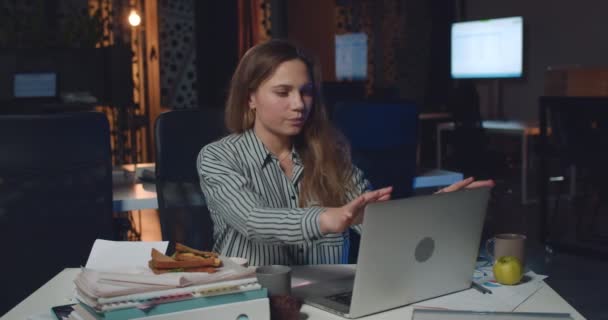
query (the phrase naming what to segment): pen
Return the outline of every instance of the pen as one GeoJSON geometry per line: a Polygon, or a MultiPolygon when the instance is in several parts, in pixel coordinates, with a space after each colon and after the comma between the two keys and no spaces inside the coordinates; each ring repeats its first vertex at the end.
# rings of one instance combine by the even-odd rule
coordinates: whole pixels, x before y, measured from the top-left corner
{"type": "Polygon", "coordinates": [[[488,294],[492,294],[492,291],[479,284],[474,281],[472,281],[472,287],[474,288],[483,294],[490,293],[488,294]]]}

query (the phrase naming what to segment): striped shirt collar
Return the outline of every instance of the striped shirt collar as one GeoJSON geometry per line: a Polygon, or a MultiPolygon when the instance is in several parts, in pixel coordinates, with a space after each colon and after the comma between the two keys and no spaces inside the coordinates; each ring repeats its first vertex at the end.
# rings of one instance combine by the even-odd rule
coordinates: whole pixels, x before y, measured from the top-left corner
{"type": "MultiPolygon", "coordinates": [[[[252,129],[248,129],[242,134],[249,143],[252,148],[251,152],[260,167],[264,167],[268,163],[269,163],[274,156],[266,147],[261,140],[257,137],[252,129]]],[[[292,157],[294,164],[298,166],[302,166],[302,161],[295,147],[296,146],[292,146],[292,157]]]]}

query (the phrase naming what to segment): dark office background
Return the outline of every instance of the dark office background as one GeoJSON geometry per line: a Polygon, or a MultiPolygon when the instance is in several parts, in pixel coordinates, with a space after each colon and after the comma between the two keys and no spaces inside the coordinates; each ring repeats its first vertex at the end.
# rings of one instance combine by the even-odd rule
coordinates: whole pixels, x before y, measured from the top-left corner
{"type": "MultiPolygon", "coordinates": [[[[160,0],[158,6],[160,76],[162,105],[165,110],[210,107],[220,108],[223,104],[229,79],[242,52],[238,26],[243,23],[238,13],[246,3],[251,16],[256,16],[253,38],[261,40],[277,37],[285,37],[308,48],[322,62],[324,81],[334,81],[334,35],[347,32],[366,32],[369,38],[369,78],[363,85],[366,95],[416,101],[421,112],[447,111],[451,89],[456,83],[449,78],[449,25],[454,21],[513,16],[523,16],[525,25],[524,64],[524,78],[501,80],[504,115],[506,119],[535,121],[538,117],[538,97],[544,93],[545,73],[548,67],[573,66],[608,66],[608,44],[605,33],[608,28],[608,1],[600,0],[507,0],[503,1],[473,0],[224,0],[220,1],[160,0]]],[[[0,51],[18,48],[33,48],[40,53],[50,49],[91,47],[100,35],[88,19],[76,20],[92,28],[72,39],[63,27],[70,17],[86,17],[88,4],[100,6],[111,4],[115,13],[129,7],[128,0],[27,0],[0,0],[0,51]]],[[[549,274],[549,284],[584,315],[592,319],[608,319],[602,304],[606,279],[602,274],[606,266],[596,260],[567,255],[546,256],[543,248],[535,248],[539,258],[534,262],[538,272],[549,274]]],[[[505,231],[527,233],[534,243],[538,237],[538,205],[519,205],[518,184],[508,180],[498,188],[489,212],[487,234],[505,231]]],[[[493,80],[474,81],[480,98],[481,115],[487,117],[497,114],[492,100],[493,80]]],[[[0,58],[0,93],[7,88],[2,75],[13,66],[0,58]]],[[[501,140],[495,143],[498,148],[508,152],[517,148],[512,140],[501,140]]],[[[114,25],[116,40],[127,40],[119,25],[114,25]]],[[[423,133],[421,145],[434,147],[434,141],[423,133]]],[[[422,165],[434,166],[432,156],[424,157],[422,165]]],[[[518,168],[507,168],[511,177],[517,177],[518,168]]]]}
{"type": "MultiPolygon", "coordinates": [[[[525,23],[525,78],[502,81],[504,112],[508,119],[533,120],[537,118],[536,97],[543,93],[544,73],[549,66],[596,66],[605,64],[608,48],[603,32],[608,28],[608,3],[600,0],[582,0],[575,3],[565,0],[509,1],[457,0],[384,0],[380,1],[352,0],[329,1],[313,0],[271,1],[259,1],[261,14],[272,20],[271,14],[282,14],[283,30],[276,26],[274,31],[310,48],[323,62],[325,80],[332,80],[333,60],[333,36],[334,32],[363,31],[370,33],[370,81],[378,88],[396,87],[400,97],[421,102],[422,111],[437,111],[445,107],[447,91],[453,84],[449,78],[449,25],[453,20],[486,18],[523,15],[525,23]],[[283,10],[270,11],[272,2],[284,5],[283,10]]],[[[162,96],[164,106],[171,108],[188,108],[200,105],[217,105],[222,103],[228,80],[226,74],[233,70],[238,60],[237,32],[235,28],[237,0],[198,3],[191,0],[159,1],[159,25],[162,96]]],[[[12,22],[22,23],[10,8],[16,7],[25,12],[40,12],[39,28],[49,29],[37,39],[28,39],[29,43],[41,48],[54,37],[43,36],[59,29],[63,15],[68,10],[85,11],[87,0],[59,1],[19,1],[1,0],[0,9],[0,47],[9,48],[19,45],[11,34],[12,22]]],[[[482,114],[491,115],[491,82],[478,80],[477,85],[481,100],[482,114]]],[[[272,25],[266,21],[266,31],[272,36],[272,25]]]]}

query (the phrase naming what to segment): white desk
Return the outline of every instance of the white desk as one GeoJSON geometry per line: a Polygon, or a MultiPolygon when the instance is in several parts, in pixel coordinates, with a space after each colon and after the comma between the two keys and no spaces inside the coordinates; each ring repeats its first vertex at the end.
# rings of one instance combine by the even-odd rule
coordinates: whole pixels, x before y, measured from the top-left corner
{"type": "MultiPolygon", "coordinates": [[[[569,313],[575,319],[585,319],[584,317],[549,286],[545,282],[545,285],[521,304],[513,311],[518,312],[538,312],[569,313]]],[[[322,265],[318,266],[296,266],[292,267],[292,274],[293,280],[298,278],[303,279],[309,279],[311,274],[320,282],[327,282],[335,279],[336,275],[343,274],[354,267],[351,265],[322,265]],[[343,270],[341,273],[336,270],[343,270]]],[[[410,319],[413,309],[412,305],[403,307],[364,317],[359,319],[387,320],[410,319]]],[[[344,318],[338,316],[308,305],[303,305],[301,312],[306,314],[308,320],[318,320],[322,319],[343,320],[344,318]]],[[[297,294],[306,287],[293,288],[293,293],[297,294]]]]}
{"type": "MultiPolygon", "coordinates": [[[[57,305],[68,304],[73,296],[74,288],[73,280],[80,270],[76,268],[66,268],[2,317],[2,320],[26,319],[30,316],[50,313],[50,308],[57,305]]],[[[584,319],[584,317],[570,305],[549,286],[546,285],[517,307],[515,311],[528,312],[549,312],[570,313],[574,319],[584,319]]],[[[411,319],[412,307],[407,306],[362,318],[378,320],[411,319]]],[[[332,319],[339,320],[344,318],[304,304],[300,312],[307,315],[308,320],[332,319]]],[[[299,266],[293,267],[293,275],[294,279],[304,274],[311,273],[313,268],[352,268],[352,266],[342,265],[332,266],[299,266]]],[[[330,272],[326,274],[336,274],[330,272]]]]}
{"type": "MultiPolygon", "coordinates": [[[[540,134],[539,126],[535,124],[531,124],[519,121],[506,121],[486,120],[482,122],[482,127],[490,133],[495,133],[513,135],[519,136],[521,139],[521,182],[522,204],[528,204],[527,193],[528,155],[528,137],[540,134]]],[[[445,130],[454,130],[454,122],[445,122],[437,125],[437,135],[436,156],[437,168],[441,169],[442,155],[441,133],[445,130]]]]}
{"type": "Polygon", "coordinates": [[[154,183],[142,183],[137,180],[138,175],[135,171],[135,169],[139,170],[144,168],[149,169],[154,167],[154,164],[148,163],[137,165],[136,169],[134,165],[126,165],[122,166],[122,170],[118,169],[113,171],[113,211],[117,212],[146,209],[158,209],[156,187],[154,183]]]}

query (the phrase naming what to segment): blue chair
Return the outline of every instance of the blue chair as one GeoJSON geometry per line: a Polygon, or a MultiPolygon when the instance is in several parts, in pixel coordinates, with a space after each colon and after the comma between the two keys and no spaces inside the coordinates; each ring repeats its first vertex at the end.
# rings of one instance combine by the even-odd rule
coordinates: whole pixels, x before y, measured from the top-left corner
{"type": "Polygon", "coordinates": [[[413,180],[415,176],[416,166],[417,135],[418,125],[418,114],[416,104],[409,102],[393,102],[389,103],[373,102],[337,103],[332,116],[332,122],[345,136],[351,145],[353,163],[363,171],[375,189],[387,186],[393,186],[393,198],[403,198],[411,195],[413,190],[413,180]]]}
{"type": "MultiPolygon", "coordinates": [[[[392,199],[401,198],[410,196],[413,192],[413,181],[416,169],[417,132],[418,128],[418,114],[416,105],[410,102],[343,102],[336,105],[332,114],[332,122],[343,133],[350,143],[353,163],[362,170],[374,189],[393,185],[392,199]]],[[[350,245],[348,251],[348,263],[356,263],[360,239],[358,234],[350,232],[350,245]]]]}

